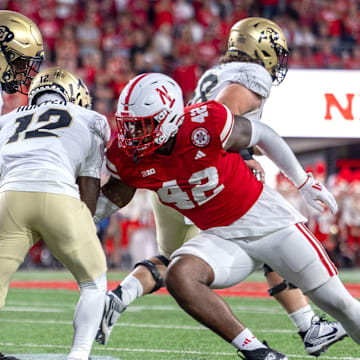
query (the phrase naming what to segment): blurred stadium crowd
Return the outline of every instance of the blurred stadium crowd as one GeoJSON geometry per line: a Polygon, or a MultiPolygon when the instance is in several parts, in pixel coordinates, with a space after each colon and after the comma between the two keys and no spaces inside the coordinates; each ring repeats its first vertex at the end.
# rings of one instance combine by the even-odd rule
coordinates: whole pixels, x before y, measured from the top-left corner
{"type": "MultiPolygon", "coordinates": [[[[285,32],[291,52],[289,68],[327,68],[360,69],[360,0],[135,0],[0,0],[0,8],[20,12],[32,19],[38,26],[44,38],[47,57],[45,66],[60,65],[84,78],[93,98],[93,109],[107,116],[112,132],[112,138],[117,135],[114,114],[118,97],[128,80],[141,72],[163,72],[173,77],[182,87],[186,100],[190,99],[197,81],[204,70],[215,64],[226,49],[226,41],[230,28],[236,21],[249,16],[258,16],[270,18],[280,25],[285,32]]],[[[338,266],[349,267],[360,265],[360,189],[360,173],[346,169],[326,180],[326,165],[317,163],[312,171],[320,181],[327,183],[336,196],[340,207],[340,213],[335,217],[328,212],[320,216],[307,212],[296,190],[285,178],[279,175],[277,183],[277,189],[310,219],[310,227],[323,243],[338,266]]],[[[137,261],[156,252],[154,221],[149,203],[146,192],[140,192],[127,208],[99,225],[99,235],[109,256],[109,266],[127,268],[137,261]]],[[[29,263],[47,265],[55,263],[40,244],[30,254],[29,263]]],[[[4,113],[26,102],[26,98],[17,94],[4,96],[4,113]]]]}

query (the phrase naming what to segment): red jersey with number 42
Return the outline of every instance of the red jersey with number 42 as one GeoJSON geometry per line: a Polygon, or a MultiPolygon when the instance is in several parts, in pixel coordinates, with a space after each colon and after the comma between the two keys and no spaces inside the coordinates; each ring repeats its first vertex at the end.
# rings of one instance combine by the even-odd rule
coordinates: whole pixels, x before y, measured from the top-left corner
{"type": "Polygon", "coordinates": [[[246,213],[257,200],[264,186],[253,175],[239,154],[226,152],[224,148],[232,130],[234,122],[232,113],[223,105],[214,101],[207,102],[186,107],[184,121],[177,134],[175,144],[170,155],[162,155],[155,152],[140,158],[136,163],[120,148],[116,139],[107,151],[107,167],[111,174],[126,184],[136,188],[143,188],[155,191],[158,195],[161,202],[179,211],[201,229],[229,225],[246,213]]]}

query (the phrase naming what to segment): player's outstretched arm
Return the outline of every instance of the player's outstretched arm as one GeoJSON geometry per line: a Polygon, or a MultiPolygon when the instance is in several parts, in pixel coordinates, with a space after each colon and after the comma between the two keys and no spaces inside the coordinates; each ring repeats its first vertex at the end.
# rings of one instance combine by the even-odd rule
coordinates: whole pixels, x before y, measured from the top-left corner
{"type": "Polygon", "coordinates": [[[327,205],[332,213],[336,213],[338,209],[335,199],[329,191],[321,184],[312,178],[311,174],[307,174],[286,142],[272,129],[268,126],[259,122],[251,122],[243,117],[235,116],[234,128],[226,146],[225,150],[234,151],[240,151],[240,148],[258,145],[262,150],[297,187],[307,204],[320,212],[324,209],[318,200],[327,205]]]}
{"type": "Polygon", "coordinates": [[[108,182],[101,187],[100,195],[96,207],[96,211],[94,217],[95,224],[111,215],[116,212],[121,208],[127,205],[131,200],[135,194],[136,188],[127,185],[123,183],[119,180],[112,176],[110,176],[108,182]]]}

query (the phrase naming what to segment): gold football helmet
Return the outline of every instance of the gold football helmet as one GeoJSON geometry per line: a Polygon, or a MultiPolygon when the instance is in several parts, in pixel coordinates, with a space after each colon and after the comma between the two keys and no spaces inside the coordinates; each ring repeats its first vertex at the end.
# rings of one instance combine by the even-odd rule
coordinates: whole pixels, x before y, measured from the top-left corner
{"type": "Polygon", "coordinates": [[[87,88],[80,78],[68,71],[60,67],[51,67],[53,68],[48,68],[38,73],[34,78],[29,89],[28,100],[29,105],[35,104],[36,99],[39,94],[46,92],[55,92],[61,95],[65,100],[89,109],[91,108],[91,97],[87,88]]]}
{"type": "Polygon", "coordinates": [[[34,76],[39,70],[41,63],[44,59],[43,40],[40,32],[37,26],[28,18],[20,13],[4,10],[0,10],[0,80],[3,90],[9,93],[19,92],[26,95],[31,82],[34,76]]]}
{"type": "Polygon", "coordinates": [[[271,76],[275,85],[279,85],[285,78],[287,71],[287,64],[289,53],[286,39],[282,30],[277,24],[270,20],[258,17],[250,17],[239,21],[233,25],[230,31],[227,50],[227,54],[236,56],[240,53],[244,53],[248,55],[252,58],[261,60],[264,66],[271,76]]]}

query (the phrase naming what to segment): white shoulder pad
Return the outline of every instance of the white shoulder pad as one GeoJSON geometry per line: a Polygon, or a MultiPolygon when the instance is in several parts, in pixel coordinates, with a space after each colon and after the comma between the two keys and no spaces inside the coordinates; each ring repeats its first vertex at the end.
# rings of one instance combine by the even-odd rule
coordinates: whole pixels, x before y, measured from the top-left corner
{"type": "Polygon", "coordinates": [[[92,128],[91,128],[94,132],[96,134],[103,139],[106,144],[109,141],[111,133],[110,127],[106,117],[97,112],[93,111],[94,115],[95,114],[93,123],[92,124],[92,128]]]}
{"type": "Polygon", "coordinates": [[[229,63],[227,69],[225,70],[232,82],[238,83],[244,86],[250,90],[264,98],[268,98],[269,97],[272,85],[272,80],[270,75],[264,67],[258,64],[250,63],[245,63],[243,62],[239,63],[233,62],[235,63],[229,63]]]}

